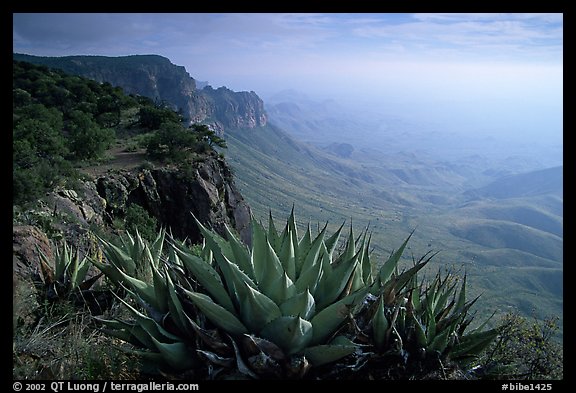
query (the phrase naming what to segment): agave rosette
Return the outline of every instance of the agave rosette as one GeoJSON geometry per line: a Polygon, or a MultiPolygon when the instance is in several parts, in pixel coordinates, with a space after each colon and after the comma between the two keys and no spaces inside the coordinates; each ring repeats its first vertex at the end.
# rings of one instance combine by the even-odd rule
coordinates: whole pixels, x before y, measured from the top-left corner
{"type": "Polygon", "coordinates": [[[383,287],[370,312],[371,318],[367,328],[371,331],[374,346],[381,355],[398,355],[407,363],[408,361],[423,362],[430,359],[449,359],[467,367],[497,336],[500,331],[499,327],[483,331],[490,318],[473,330],[468,329],[475,316],[468,313],[479,297],[466,302],[466,275],[458,287],[458,278],[449,271],[444,278],[439,271],[433,280],[425,287],[423,282],[419,282],[417,273],[433,256],[423,258],[412,268],[400,275],[393,275],[383,287]]]}
{"type": "Polygon", "coordinates": [[[202,292],[182,287],[184,293],[214,325],[233,336],[249,335],[274,344],[282,354],[278,357],[285,360],[293,356],[306,358],[313,367],[338,360],[354,352],[358,347],[338,332],[355,308],[365,297],[373,280],[368,250],[369,244],[366,234],[355,240],[352,228],[344,250],[337,258],[333,257],[343,225],[331,236],[326,236],[326,226],[313,238],[309,225],[303,236],[299,238],[293,210],[284,229],[280,234],[276,229],[271,216],[267,229],[256,220],[252,219],[252,245],[249,249],[227,228],[227,240],[197,222],[205,238],[205,246],[212,258],[201,258],[191,254],[185,247],[175,246],[176,253],[188,271],[202,287],[202,292]]]}

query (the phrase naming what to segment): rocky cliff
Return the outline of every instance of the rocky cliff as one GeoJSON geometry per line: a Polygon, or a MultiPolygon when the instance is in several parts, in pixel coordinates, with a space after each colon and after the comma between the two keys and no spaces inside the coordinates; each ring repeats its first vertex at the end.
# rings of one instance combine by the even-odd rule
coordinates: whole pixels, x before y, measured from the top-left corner
{"type": "Polygon", "coordinates": [[[212,128],[222,132],[229,128],[247,128],[249,129],[267,125],[267,119],[264,108],[264,103],[255,92],[235,92],[224,87],[213,89],[211,86],[207,86],[196,93],[194,99],[189,100],[186,113],[190,114],[189,117],[191,123],[197,123],[210,124],[212,128]]]}
{"type": "Polygon", "coordinates": [[[202,239],[192,215],[224,236],[224,225],[237,230],[243,242],[250,243],[250,209],[234,184],[229,167],[222,158],[211,155],[204,161],[186,170],[178,170],[165,167],[132,171],[122,171],[98,178],[95,182],[98,195],[105,201],[104,215],[108,217],[123,216],[128,205],[135,203],[143,207],[164,226],[169,228],[174,236],[182,239],[187,238],[194,244],[202,239]]]}
{"type": "Polygon", "coordinates": [[[196,82],[188,73],[184,67],[172,64],[169,59],[156,55],[140,55],[116,57],[91,56],[42,57],[19,54],[13,54],[13,59],[60,69],[71,74],[83,76],[101,82],[108,82],[113,85],[122,87],[126,93],[146,96],[154,100],[168,104],[175,110],[180,110],[189,123],[201,123],[210,125],[214,129],[222,132],[228,128],[252,128],[266,125],[267,121],[263,102],[255,92],[235,92],[224,87],[213,89],[210,85],[197,90],[196,82]]]}
{"type": "Polygon", "coordinates": [[[80,181],[75,190],[67,189],[58,189],[46,195],[33,211],[22,212],[13,225],[13,267],[15,276],[38,278],[39,251],[50,257],[52,251],[46,233],[52,238],[63,238],[84,252],[89,245],[86,240],[93,227],[102,227],[124,217],[128,206],[134,203],[143,207],[177,238],[188,239],[193,245],[202,239],[192,213],[204,224],[223,235],[225,225],[235,229],[245,243],[250,244],[250,209],[235,185],[229,168],[223,159],[211,153],[202,161],[185,170],[165,167],[116,171],[107,173],[92,180],[80,181]]]}

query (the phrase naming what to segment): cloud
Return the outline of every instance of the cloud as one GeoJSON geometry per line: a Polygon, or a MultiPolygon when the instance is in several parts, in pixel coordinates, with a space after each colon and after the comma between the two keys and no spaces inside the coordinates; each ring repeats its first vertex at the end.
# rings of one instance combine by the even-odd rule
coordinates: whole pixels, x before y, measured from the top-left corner
{"type": "Polygon", "coordinates": [[[87,53],[117,55],[131,53],[148,53],[161,50],[166,55],[183,51],[192,54],[222,57],[255,56],[304,56],[308,53],[328,54],[333,52],[361,56],[377,48],[383,53],[414,58],[430,56],[434,57],[450,55],[457,58],[459,54],[472,59],[506,59],[517,55],[538,60],[560,60],[562,55],[563,27],[563,14],[252,14],[244,13],[222,14],[14,14],[13,42],[15,50],[20,49],[47,55],[55,55],[87,53]]]}
{"type": "Polygon", "coordinates": [[[371,22],[353,29],[354,34],[365,39],[380,40],[394,40],[401,43],[404,48],[411,48],[413,53],[419,55],[443,55],[450,54],[455,57],[460,53],[465,56],[470,56],[476,60],[512,59],[517,56],[538,61],[544,60],[561,61],[562,57],[563,34],[562,19],[554,15],[510,14],[414,14],[411,21],[398,24],[371,22]]]}
{"type": "Polygon", "coordinates": [[[327,86],[345,83],[366,87],[377,84],[383,78],[399,80],[414,64],[413,74],[426,76],[426,64],[463,63],[537,64],[541,63],[562,64],[563,18],[561,14],[266,14],[235,13],[228,14],[14,14],[13,43],[16,52],[53,56],[87,54],[115,56],[133,54],[159,54],[167,57],[175,64],[184,65],[193,76],[218,85],[225,84],[231,88],[252,89],[284,87],[292,83],[322,83],[327,86]]]}

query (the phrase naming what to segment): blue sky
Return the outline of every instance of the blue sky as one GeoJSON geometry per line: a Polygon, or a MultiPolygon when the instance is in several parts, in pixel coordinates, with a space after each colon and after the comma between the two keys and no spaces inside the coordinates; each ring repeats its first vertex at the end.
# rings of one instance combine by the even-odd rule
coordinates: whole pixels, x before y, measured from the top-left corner
{"type": "Polygon", "coordinates": [[[191,73],[218,83],[218,79],[231,80],[226,74],[239,75],[286,73],[296,75],[311,75],[315,70],[331,68],[330,74],[357,70],[371,70],[385,63],[403,64],[416,62],[467,64],[521,64],[558,66],[562,64],[563,30],[563,14],[239,14],[14,14],[13,50],[33,54],[53,56],[80,54],[117,55],[152,53],[163,55],[188,68],[191,73]]]}
{"type": "MultiPolygon", "coordinates": [[[[376,102],[424,106],[427,102],[477,105],[484,103],[501,112],[516,110],[533,117],[542,112],[529,123],[553,124],[555,137],[561,138],[562,118],[563,50],[563,14],[447,14],[435,13],[413,14],[251,14],[236,13],[232,14],[13,14],[13,46],[15,52],[49,56],[88,54],[114,56],[136,54],[158,54],[168,57],[173,63],[184,66],[194,78],[211,82],[214,87],[226,86],[234,90],[253,90],[263,96],[285,89],[297,89],[313,95],[338,98],[355,98],[376,102]]],[[[526,130],[524,123],[515,128],[526,130]]]]}

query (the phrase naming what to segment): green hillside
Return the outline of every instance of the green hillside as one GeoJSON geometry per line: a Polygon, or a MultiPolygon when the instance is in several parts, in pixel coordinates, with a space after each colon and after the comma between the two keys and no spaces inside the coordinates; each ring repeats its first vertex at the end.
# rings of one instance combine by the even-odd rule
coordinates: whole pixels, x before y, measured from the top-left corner
{"type": "Polygon", "coordinates": [[[469,191],[468,194],[475,196],[489,197],[502,199],[526,196],[543,195],[549,194],[558,195],[562,195],[563,189],[563,166],[556,167],[503,177],[481,188],[469,191]]]}

